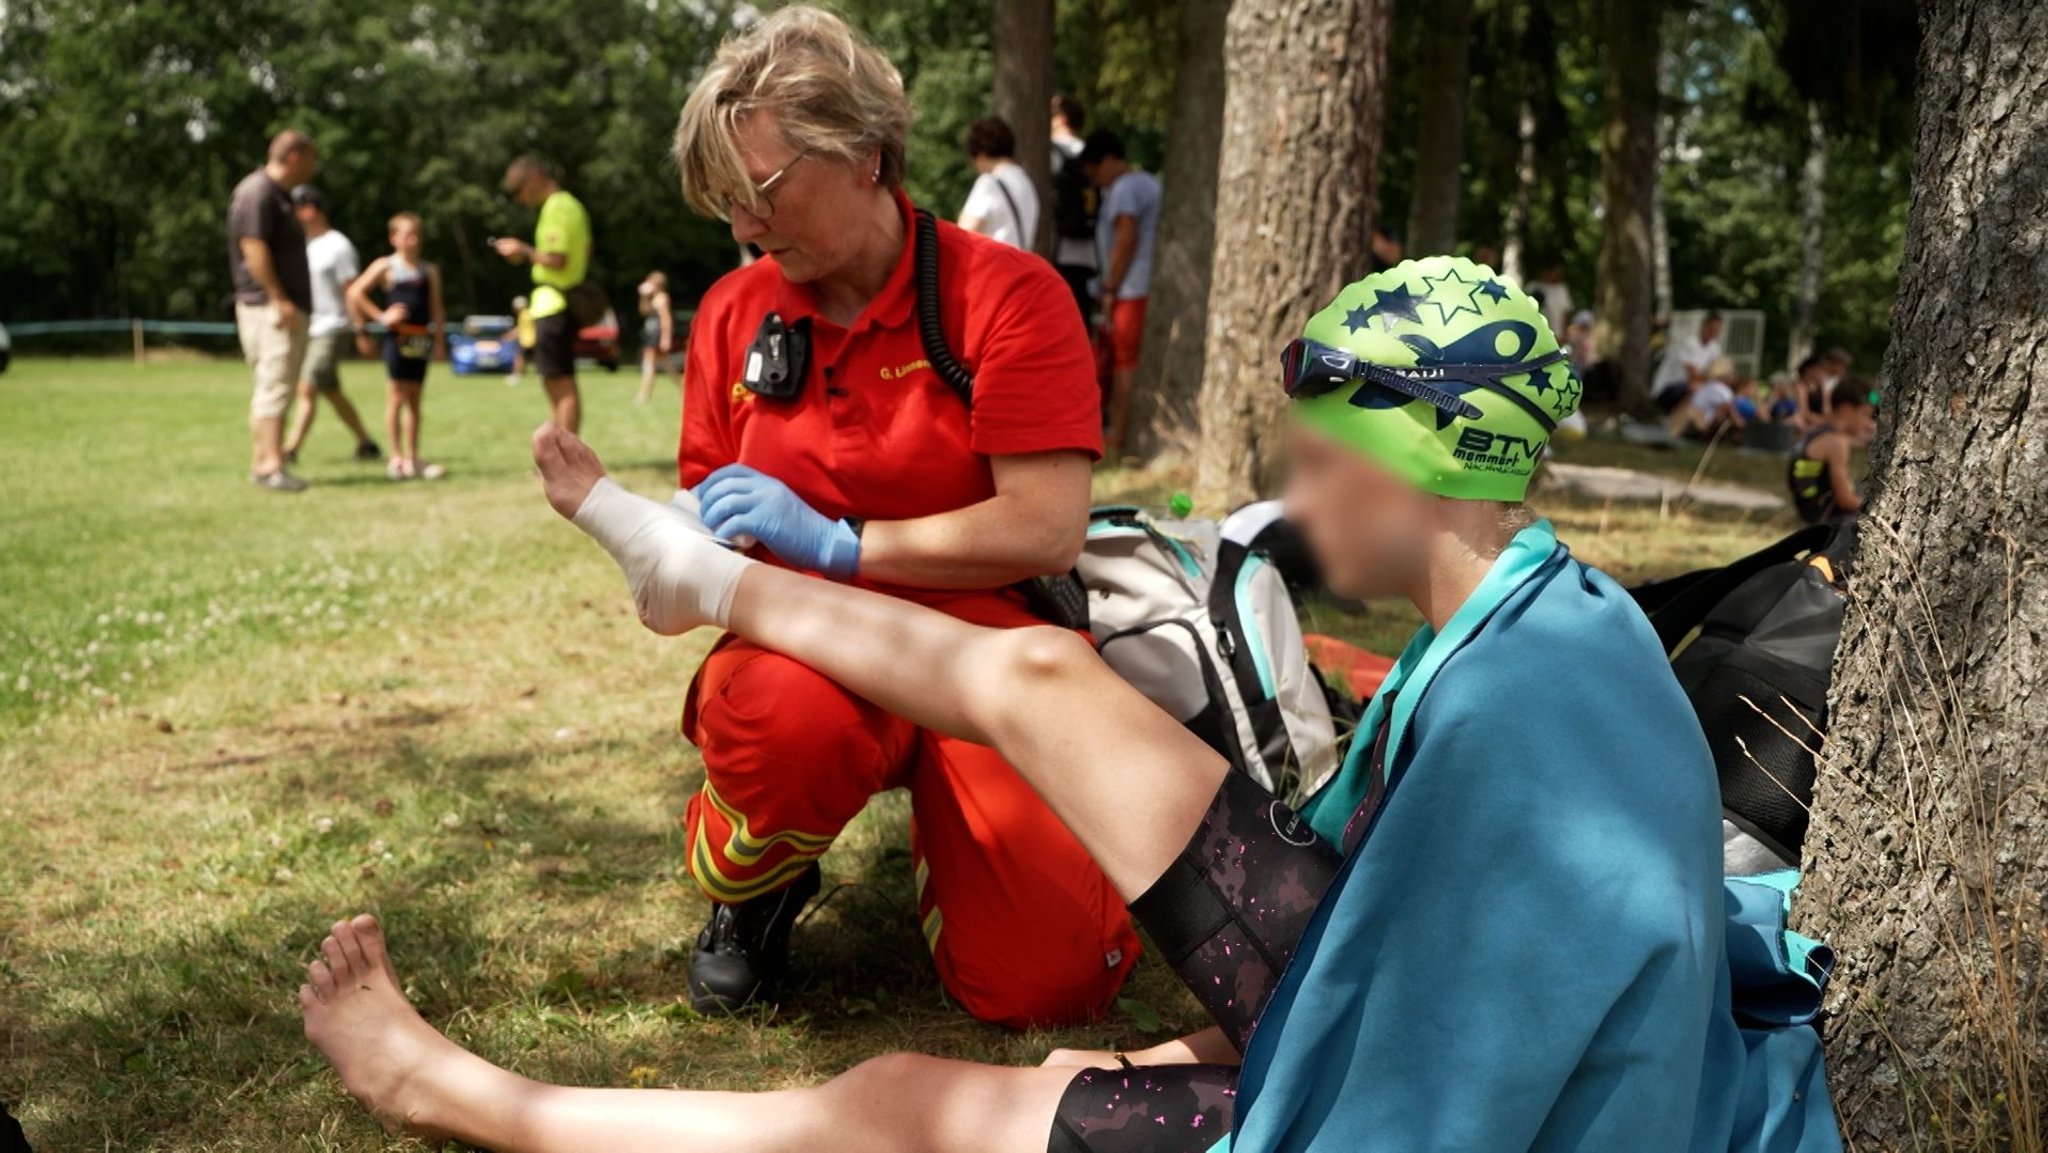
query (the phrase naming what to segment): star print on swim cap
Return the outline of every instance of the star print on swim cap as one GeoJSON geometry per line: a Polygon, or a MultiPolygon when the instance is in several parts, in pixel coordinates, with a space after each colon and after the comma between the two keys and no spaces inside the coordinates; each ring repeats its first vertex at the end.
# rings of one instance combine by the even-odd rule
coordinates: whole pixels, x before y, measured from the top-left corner
{"type": "Polygon", "coordinates": [[[1305,325],[1303,337],[1387,369],[1415,370],[1412,377],[1453,398],[1446,408],[1367,379],[1292,403],[1293,414],[1304,424],[1364,454],[1425,491],[1451,498],[1517,502],[1523,499],[1554,424],[1576,412],[1584,390],[1537,305],[1514,280],[1464,258],[1442,256],[1407,261],[1347,286],[1305,325]],[[1514,372],[1519,365],[1538,365],[1529,371],[1514,372]]]}

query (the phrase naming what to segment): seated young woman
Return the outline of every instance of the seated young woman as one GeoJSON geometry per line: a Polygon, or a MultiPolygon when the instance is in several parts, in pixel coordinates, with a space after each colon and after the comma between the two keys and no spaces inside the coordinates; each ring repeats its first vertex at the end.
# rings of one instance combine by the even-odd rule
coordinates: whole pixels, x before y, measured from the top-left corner
{"type": "Polygon", "coordinates": [[[721,546],[688,510],[626,493],[572,434],[544,426],[533,444],[549,501],[620,562],[646,625],[664,635],[712,624],[795,658],[914,723],[998,748],[1085,845],[1217,1025],[1129,1066],[1110,1054],[1059,1056],[1088,1067],[999,1068],[911,1055],[882,1056],[814,1088],[758,1093],[568,1088],[536,1083],[458,1048],[411,1009],[373,917],[335,923],[300,992],[307,1033],[353,1094],[385,1123],[502,1151],[746,1149],[1177,1153],[1210,1150],[1780,1150],[1834,1148],[1825,1091],[1814,1081],[1766,1086],[1797,1105],[1759,1131],[1737,1109],[1762,1083],[1729,1008],[1716,778],[1703,737],[1646,621],[1615,582],[1577,561],[1520,502],[1554,422],[1575,410],[1581,387],[1530,298],[1479,264],[1435,257],[1406,263],[1345,288],[1285,351],[1277,384],[1293,397],[1286,501],[1334,589],[1347,597],[1406,597],[1427,621],[1376,698],[1337,780],[1298,816],[1117,678],[1078,635],[1057,629],[989,630],[898,600],[749,560],[721,546]]]}

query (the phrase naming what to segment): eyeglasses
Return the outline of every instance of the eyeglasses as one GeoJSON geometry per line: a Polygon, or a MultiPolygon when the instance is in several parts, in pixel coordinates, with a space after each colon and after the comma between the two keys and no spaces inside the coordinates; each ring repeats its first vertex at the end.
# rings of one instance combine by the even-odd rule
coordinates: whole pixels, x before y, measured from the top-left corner
{"type": "Polygon", "coordinates": [[[1283,384],[1289,399],[1305,400],[1323,396],[1353,383],[1375,385],[1412,400],[1421,400],[1449,418],[1475,419],[1482,415],[1479,407],[1434,381],[1487,390],[1508,397],[1549,431],[1556,429],[1556,419],[1519,389],[1505,383],[1506,378],[1534,374],[1567,358],[1562,350],[1516,365],[1455,363],[1393,367],[1366,362],[1351,352],[1299,337],[1282,352],[1283,384]]]}
{"type": "Polygon", "coordinates": [[[750,187],[750,204],[737,197],[728,199],[725,217],[729,221],[736,212],[743,211],[765,222],[773,217],[775,209],[772,193],[775,188],[796,165],[812,153],[807,148],[759,184],[750,187]]]}

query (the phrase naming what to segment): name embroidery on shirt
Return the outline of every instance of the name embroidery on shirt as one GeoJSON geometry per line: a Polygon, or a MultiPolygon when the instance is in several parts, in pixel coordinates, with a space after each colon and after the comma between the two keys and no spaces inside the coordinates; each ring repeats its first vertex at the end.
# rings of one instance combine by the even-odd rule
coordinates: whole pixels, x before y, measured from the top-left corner
{"type": "Polygon", "coordinates": [[[929,370],[931,366],[928,359],[921,358],[893,368],[883,367],[879,372],[880,380],[891,381],[901,379],[919,370],[929,370]]]}

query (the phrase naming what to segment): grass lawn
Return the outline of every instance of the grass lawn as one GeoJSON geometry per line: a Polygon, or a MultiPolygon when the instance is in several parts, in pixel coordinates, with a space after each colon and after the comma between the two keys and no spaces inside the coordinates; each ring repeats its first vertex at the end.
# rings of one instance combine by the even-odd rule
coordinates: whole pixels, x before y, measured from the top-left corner
{"type": "MultiPolygon", "coordinates": [[[[1160,966],[1144,965],[1115,1017],[1095,1028],[1022,1036],[975,1023],[945,1004],[915,925],[901,795],[878,799],[826,861],[828,885],[844,886],[799,932],[797,990],[785,1009],[736,1020],[698,1019],[680,1000],[687,949],[705,906],[683,873],[679,814],[702,769],[674,728],[681,695],[707,639],[662,640],[637,627],[610,561],[544,508],[524,450],[544,407],[537,387],[436,374],[427,391],[424,455],[449,467],[446,481],[397,485],[349,459],[347,437],[325,411],[297,470],[315,486],[295,499],[261,493],[245,482],[247,378],[239,364],[18,360],[0,386],[0,971],[0,1085],[40,1149],[396,1149],[348,1100],[301,1039],[293,992],[327,922],[365,908],[385,916],[414,1001],[458,1040],[528,1075],[573,1083],[752,1089],[806,1083],[898,1047],[1000,1062],[1036,1062],[1051,1045],[1139,1045],[1197,1025],[1197,1012],[1160,966]]],[[[1781,533],[1785,521],[1544,502],[1578,552],[1628,581],[1732,558],[1781,533]]],[[[632,376],[586,376],[587,435],[630,488],[664,496],[672,485],[676,396],[635,407],[632,376]]],[[[1402,610],[1314,608],[1314,625],[1392,652],[1414,622],[1402,610]]],[[[1164,494],[1173,478],[1105,472],[1104,495],[1164,494]]],[[[344,371],[357,403],[381,420],[381,382],[361,363],[344,371]]],[[[1696,454],[1667,452],[1641,463],[1690,476],[1696,454]]],[[[1568,457],[1603,464],[1618,447],[1586,443],[1568,457]]]]}

